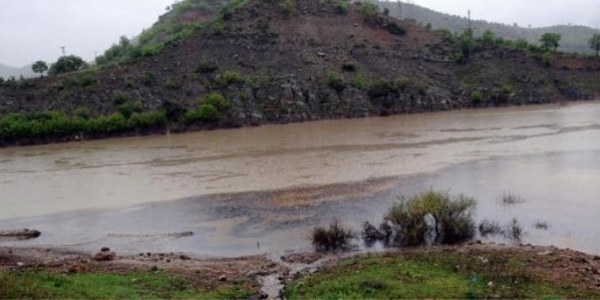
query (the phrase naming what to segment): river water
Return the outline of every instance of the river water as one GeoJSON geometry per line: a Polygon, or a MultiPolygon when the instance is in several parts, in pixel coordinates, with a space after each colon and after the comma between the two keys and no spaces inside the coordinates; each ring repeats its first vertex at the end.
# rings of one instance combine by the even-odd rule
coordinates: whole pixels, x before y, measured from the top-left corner
{"type": "Polygon", "coordinates": [[[328,121],[182,134],[15,148],[0,149],[0,228],[34,227],[44,233],[38,240],[8,243],[3,245],[67,247],[87,251],[106,245],[125,253],[148,252],[186,252],[196,255],[233,256],[307,248],[309,227],[337,218],[358,228],[364,220],[376,221],[397,198],[432,188],[470,195],[479,200],[477,219],[486,218],[506,222],[516,216],[526,230],[524,242],[555,245],[600,254],[600,227],[594,225],[600,212],[600,102],[554,105],[459,111],[364,119],[328,121]],[[523,197],[524,203],[509,207],[500,204],[498,198],[507,192],[523,197]],[[537,230],[532,225],[538,221],[548,223],[548,230],[537,230]],[[195,235],[185,237],[175,234],[191,230],[195,235]]]}

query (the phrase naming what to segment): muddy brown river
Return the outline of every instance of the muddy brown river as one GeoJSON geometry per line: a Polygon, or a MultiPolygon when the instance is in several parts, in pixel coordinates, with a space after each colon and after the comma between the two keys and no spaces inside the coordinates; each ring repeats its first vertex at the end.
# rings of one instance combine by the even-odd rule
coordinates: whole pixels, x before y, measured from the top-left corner
{"type": "Polygon", "coordinates": [[[0,149],[0,229],[34,228],[44,232],[38,240],[4,243],[0,245],[60,247],[91,251],[107,245],[122,253],[183,251],[198,256],[234,256],[309,248],[307,237],[311,226],[336,218],[358,227],[365,220],[376,221],[400,195],[409,195],[431,188],[470,195],[479,200],[477,219],[495,219],[502,223],[517,217],[526,230],[523,242],[572,248],[600,254],[600,227],[595,225],[600,216],[600,102],[564,105],[554,105],[460,111],[364,119],[330,121],[203,132],[176,135],[120,139],[29,147],[0,149]],[[500,204],[498,198],[505,193],[513,193],[525,199],[524,203],[509,207],[500,204]],[[548,230],[535,230],[533,223],[548,223],[548,230]],[[182,232],[193,232],[194,236],[184,236],[182,232]]]}

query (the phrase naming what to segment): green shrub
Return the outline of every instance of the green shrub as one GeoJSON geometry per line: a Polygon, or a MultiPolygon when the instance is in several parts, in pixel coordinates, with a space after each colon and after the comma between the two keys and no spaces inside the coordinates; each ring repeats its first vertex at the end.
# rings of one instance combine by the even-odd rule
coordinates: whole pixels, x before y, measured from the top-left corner
{"type": "Polygon", "coordinates": [[[241,74],[237,72],[233,71],[225,71],[225,72],[216,76],[216,81],[220,84],[224,86],[228,86],[232,84],[244,83],[245,81],[244,76],[241,74]]]}
{"type": "Polygon", "coordinates": [[[89,74],[85,74],[80,78],[79,83],[82,87],[85,87],[93,85],[97,81],[89,74]]]}
{"type": "Polygon", "coordinates": [[[398,76],[395,81],[394,84],[395,88],[399,90],[405,90],[408,85],[410,81],[409,78],[408,78],[404,76],[398,76]]]}
{"type": "Polygon", "coordinates": [[[125,78],[124,81],[125,86],[128,88],[132,88],[134,86],[133,82],[131,78],[125,78]]]}
{"type": "Polygon", "coordinates": [[[365,89],[367,85],[365,80],[362,74],[356,74],[353,81],[353,86],[361,90],[365,89]]]}
{"type": "Polygon", "coordinates": [[[213,61],[208,60],[204,60],[200,62],[196,69],[196,73],[210,73],[216,71],[218,68],[217,64],[213,61]]]}
{"type": "Polygon", "coordinates": [[[150,86],[155,82],[156,78],[156,73],[152,71],[146,71],[144,74],[143,83],[148,86],[150,86]]]}
{"type": "Polygon", "coordinates": [[[542,53],[541,59],[543,63],[546,67],[548,67],[552,65],[552,61],[553,57],[552,53],[548,52],[547,52],[543,54],[542,53]]]}
{"type": "Polygon", "coordinates": [[[327,85],[331,88],[336,90],[337,91],[341,91],[345,88],[345,84],[342,78],[337,74],[333,72],[328,71],[326,81],[327,79],[327,85]]]}
{"type": "Polygon", "coordinates": [[[483,99],[483,96],[481,92],[482,91],[476,90],[472,92],[470,96],[471,103],[474,105],[477,105],[481,103],[483,99]]]}
{"type": "Polygon", "coordinates": [[[393,83],[389,81],[388,81],[380,79],[373,81],[369,89],[369,95],[372,97],[380,97],[385,96],[392,93],[395,93],[397,90],[393,83]]]}
{"type": "Polygon", "coordinates": [[[142,105],[141,101],[131,102],[128,101],[118,107],[118,111],[127,119],[128,119],[135,113],[139,113],[143,111],[142,105]]]}
{"type": "Polygon", "coordinates": [[[199,119],[202,121],[211,123],[214,122],[218,122],[221,118],[221,114],[218,109],[213,106],[210,104],[202,104],[199,109],[199,119]]]}
{"type": "MultiPolygon", "coordinates": [[[[442,244],[455,244],[467,241],[473,238],[475,234],[475,224],[473,218],[473,214],[476,204],[474,199],[462,195],[454,196],[444,192],[429,191],[408,199],[403,199],[399,204],[394,206],[389,210],[380,227],[382,232],[378,236],[391,238],[390,244],[400,246],[419,246],[430,240],[442,244]]],[[[372,225],[369,229],[371,233],[366,232],[362,235],[374,237],[372,225]]]]}
{"type": "Polygon", "coordinates": [[[84,119],[88,119],[91,117],[91,113],[88,107],[78,107],[76,110],[75,108],[74,115],[77,117],[84,119]]]}
{"type": "Polygon", "coordinates": [[[212,23],[210,28],[211,28],[213,34],[216,35],[222,35],[225,31],[225,27],[221,21],[220,20],[212,23]]]}
{"type": "Polygon", "coordinates": [[[108,116],[101,116],[97,118],[88,121],[88,125],[87,132],[94,134],[107,134],[124,132],[128,128],[127,121],[124,116],[120,113],[115,113],[108,116]]]}
{"type": "Polygon", "coordinates": [[[346,14],[348,11],[350,4],[350,0],[336,0],[334,4],[335,9],[337,13],[342,14],[346,14]]]}
{"type": "Polygon", "coordinates": [[[514,44],[515,47],[519,49],[527,49],[529,47],[529,43],[526,39],[520,38],[519,40],[518,38],[514,44]]]}
{"type": "Polygon", "coordinates": [[[379,7],[375,4],[371,2],[367,1],[362,1],[361,4],[361,12],[363,16],[363,18],[367,21],[371,21],[379,15],[379,7]]]}
{"type": "Polygon", "coordinates": [[[226,99],[225,99],[223,95],[219,93],[214,92],[208,94],[203,102],[203,104],[208,104],[215,108],[221,113],[225,112],[226,111],[231,108],[231,103],[226,99]]]}
{"type": "Polygon", "coordinates": [[[386,26],[387,31],[392,34],[397,35],[404,35],[406,34],[406,30],[395,23],[391,23],[386,26]]]}
{"type": "Polygon", "coordinates": [[[181,87],[179,82],[175,79],[171,77],[169,77],[165,82],[165,87],[168,89],[175,90],[180,88],[181,87]]]}
{"type": "Polygon", "coordinates": [[[290,0],[285,0],[279,4],[279,8],[282,13],[287,16],[291,14],[294,9],[294,3],[290,0]]]}
{"type": "Polygon", "coordinates": [[[342,70],[348,72],[354,72],[358,69],[357,68],[355,63],[351,61],[347,61],[346,63],[345,61],[342,67],[342,70]]]}
{"type": "Polygon", "coordinates": [[[194,108],[186,110],[186,111],[184,115],[184,122],[187,124],[191,124],[196,123],[202,121],[202,119],[200,115],[200,110],[198,109],[192,109],[194,108]]]}
{"type": "Polygon", "coordinates": [[[115,91],[113,96],[113,100],[115,105],[121,105],[127,102],[129,98],[127,94],[127,93],[120,91],[115,91]]]}
{"type": "Polygon", "coordinates": [[[337,220],[333,220],[327,227],[321,226],[317,226],[312,229],[311,238],[311,242],[317,252],[322,252],[343,251],[350,250],[356,246],[352,242],[358,235],[337,220]]]}

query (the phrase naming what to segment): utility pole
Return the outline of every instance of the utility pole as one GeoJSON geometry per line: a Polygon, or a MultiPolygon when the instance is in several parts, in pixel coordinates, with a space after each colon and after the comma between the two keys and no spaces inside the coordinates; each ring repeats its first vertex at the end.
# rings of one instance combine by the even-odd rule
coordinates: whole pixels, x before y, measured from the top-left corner
{"type": "Polygon", "coordinates": [[[402,1],[400,0],[398,0],[397,3],[398,8],[399,12],[399,19],[404,19],[403,10],[402,1]]]}
{"type": "Polygon", "coordinates": [[[66,47],[64,46],[59,47],[61,48],[62,52],[62,56],[66,56],[66,47]]]}
{"type": "Polygon", "coordinates": [[[407,5],[406,9],[407,17],[405,18],[410,19],[412,19],[413,18],[412,13],[412,5],[414,5],[414,1],[412,0],[407,0],[407,5]]]}
{"type": "Polygon", "coordinates": [[[473,35],[472,25],[471,18],[471,10],[468,10],[468,29],[471,35],[473,35]]]}

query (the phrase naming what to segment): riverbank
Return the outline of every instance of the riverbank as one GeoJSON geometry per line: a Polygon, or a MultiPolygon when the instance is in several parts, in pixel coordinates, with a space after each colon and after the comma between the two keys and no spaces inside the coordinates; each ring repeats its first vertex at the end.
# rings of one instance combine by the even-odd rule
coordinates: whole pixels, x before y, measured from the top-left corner
{"type": "Polygon", "coordinates": [[[115,260],[98,262],[88,253],[66,251],[54,249],[0,248],[0,274],[3,284],[0,294],[1,298],[78,298],[87,297],[100,298],[212,298],[221,299],[242,298],[247,299],[276,298],[281,295],[265,294],[272,283],[266,278],[274,278],[285,285],[283,296],[289,299],[326,298],[550,298],[596,298],[600,296],[600,257],[566,249],[526,245],[518,246],[473,243],[466,245],[450,247],[418,248],[375,254],[341,255],[325,255],[313,253],[294,253],[276,259],[265,255],[227,259],[194,259],[180,253],[145,253],[134,256],[118,256],[115,260]],[[311,275],[313,266],[317,271],[311,275]]]}

